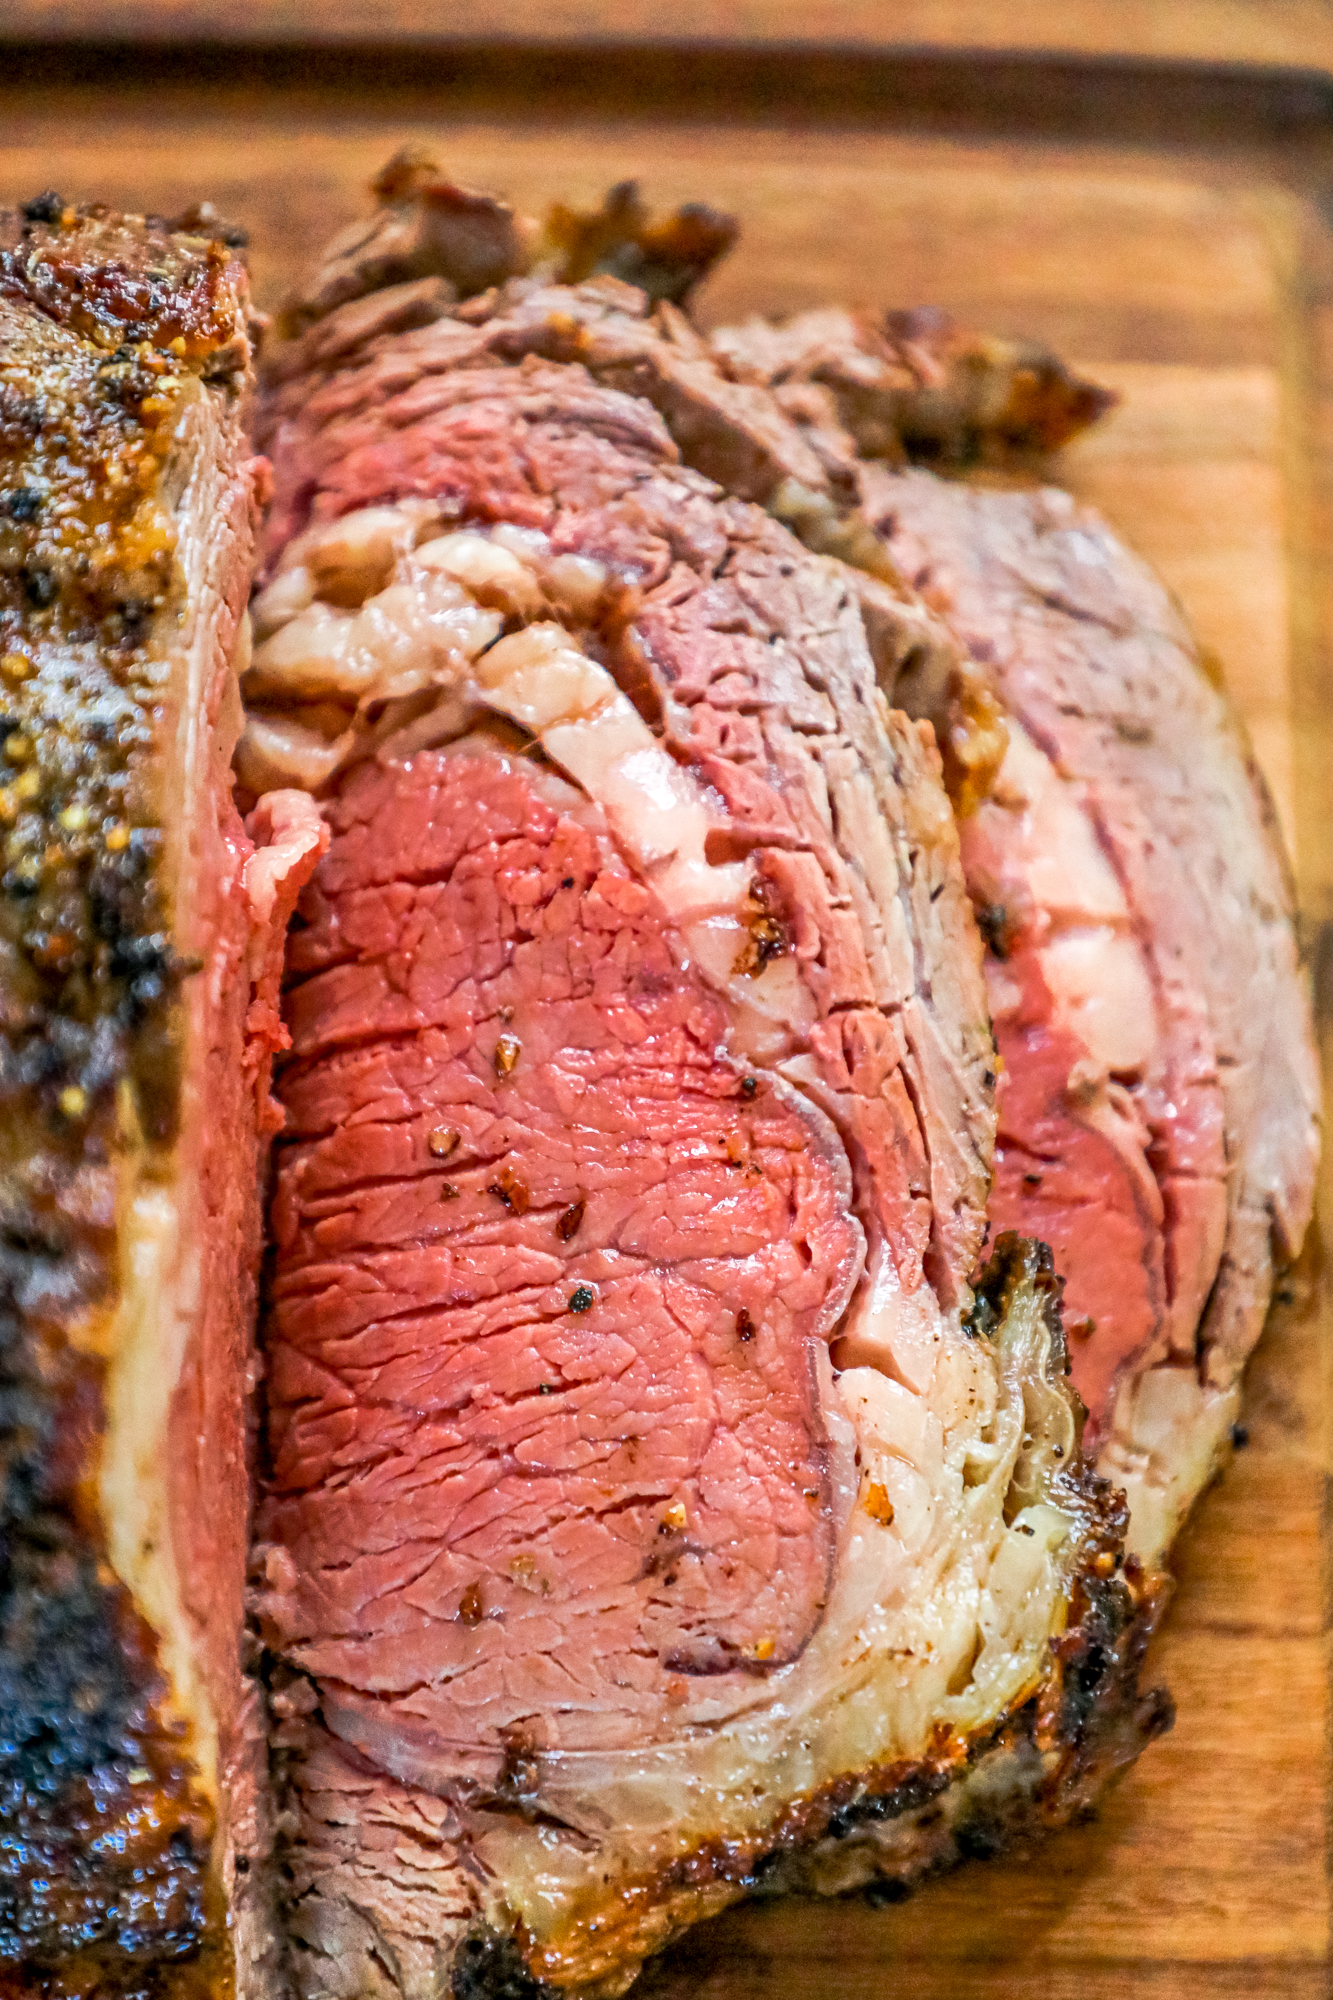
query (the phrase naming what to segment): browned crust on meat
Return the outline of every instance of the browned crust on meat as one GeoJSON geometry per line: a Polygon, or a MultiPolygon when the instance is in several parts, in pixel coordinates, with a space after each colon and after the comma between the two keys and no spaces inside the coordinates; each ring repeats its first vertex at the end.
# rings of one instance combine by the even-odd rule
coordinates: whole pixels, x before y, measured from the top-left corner
{"type": "Polygon", "coordinates": [[[878,324],[867,320],[867,344],[882,345],[910,375],[910,385],[900,402],[898,425],[903,449],[911,459],[1000,462],[1008,457],[1055,452],[1117,404],[1118,394],[1077,374],[1052,351],[1036,341],[1004,339],[963,328],[936,308],[886,312],[878,324]]]}
{"type": "Polygon", "coordinates": [[[756,320],[717,332],[711,343],[721,365],[735,380],[769,387],[796,420],[817,431],[841,427],[862,457],[962,466],[1027,460],[1057,450],[1116,404],[1117,394],[1079,375],[1049,349],[1035,341],[1007,339],[963,327],[938,308],[924,307],[886,312],[815,310],[773,327],[756,320]]]}
{"type": "MultiPolygon", "coordinates": [[[[542,1995],[576,1993],[586,2000],[622,1993],[632,1970],[685,1929],[744,1895],[803,1891],[834,1893],[865,1887],[882,1900],[897,1900],[930,1876],[969,1858],[993,1855],[1082,1817],[1110,1780],[1172,1723],[1174,1710],[1166,1692],[1139,1686],[1145,1650],[1169,1599],[1169,1579],[1123,1559],[1125,1499],[1081,1459],[1058,1479],[1058,1500],[1079,1518],[1081,1544],[1065,1628],[1051,1643],[1041,1682],[992,1727],[969,1741],[941,1728],[926,1757],[850,1774],[784,1805],[776,1819],[749,1837],[707,1840],[642,1877],[617,1881],[610,1899],[595,1881],[558,1936],[538,1940],[519,1927],[509,1936],[479,1928],[460,1949],[454,1965],[453,2000],[539,2000],[542,1995]]],[[[978,1338],[990,1337],[1022,1289],[1036,1295],[1053,1338],[1056,1368],[1067,1370],[1059,1303],[1062,1288],[1047,1246],[1005,1234],[981,1278],[972,1323],[978,1338]]]]}
{"type": "Polygon", "coordinates": [[[342,305],[385,288],[426,280],[442,287],[448,301],[465,300],[535,269],[554,282],[575,283],[594,276],[610,276],[639,287],[650,300],[682,304],[739,236],[735,218],[696,202],[664,215],[653,215],[632,180],[610,188],[599,209],[586,211],[556,203],[541,226],[495,195],[453,182],[429,151],[409,145],[393,157],[371,183],[377,213],[340,233],[325,251],[319,265],[279,314],[279,331],[289,339],[342,305]]]}
{"type": "Polygon", "coordinates": [[[610,188],[599,210],[581,211],[558,203],[549,208],[544,227],[544,245],[555,251],[560,281],[573,284],[593,276],[608,275],[639,287],[651,301],[684,305],[715,264],[732,249],[740,233],[737,219],[701,203],[690,203],[664,216],[654,217],[641,196],[638,183],[630,180],[610,188]]]}
{"type": "Polygon", "coordinates": [[[97,1337],[117,1290],[116,1172],[127,1122],[152,1156],[171,1143],[177,1118],[180,964],[173,955],[157,747],[163,727],[161,630],[183,599],[167,481],[175,426],[188,399],[245,374],[244,276],[223,245],[96,209],[77,211],[50,193],[0,220],[0,1138],[0,1988],[16,1992],[173,1994],[225,1986],[221,1892],[209,1874],[214,1812],[196,1784],[182,1728],[167,1712],[153,1638],[108,1564],[95,1487],[105,1365],[97,1337]]]}

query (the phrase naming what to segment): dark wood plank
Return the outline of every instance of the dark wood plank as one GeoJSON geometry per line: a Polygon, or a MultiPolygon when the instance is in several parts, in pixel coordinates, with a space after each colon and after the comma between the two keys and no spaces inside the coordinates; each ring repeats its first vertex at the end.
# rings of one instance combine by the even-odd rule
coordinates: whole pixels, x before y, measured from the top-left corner
{"type": "Polygon", "coordinates": [[[990,0],[872,0],[675,0],[667,10],[647,0],[548,0],[538,16],[525,0],[454,0],[447,10],[421,0],[234,0],[223,10],[199,0],[8,0],[4,26],[8,35],[223,40],[451,39],[482,41],[506,39],[583,43],[612,39],[770,45],[816,44],[884,50],[921,48],[1036,52],[1333,68],[1333,13],[1318,0],[1117,0],[1031,0],[1021,9],[995,7],[990,0]]]}

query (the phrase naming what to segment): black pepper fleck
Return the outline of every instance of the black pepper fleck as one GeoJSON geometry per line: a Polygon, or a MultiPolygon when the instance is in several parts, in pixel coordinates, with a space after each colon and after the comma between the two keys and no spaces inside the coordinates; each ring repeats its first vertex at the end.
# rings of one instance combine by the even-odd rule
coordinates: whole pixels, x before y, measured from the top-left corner
{"type": "Polygon", "coordinates": [[[0,512],[17,522],[25,522],[33,520],[40,510],[44,496],[40,490],[33,487],[19,486],[6,495],[0,502],[0,512]]]}
{"type": "Polygon", "coordinates": [[[26,222],[54,224],[60,221],[67,205],[63,198],[55,190],[48,190],[20,206],[21,212],[26,222]]]}
{"type": "Polygon", "coordinates": [[[1009,957],[1008,913],[1004,905],[998,902],[976,908],[976,921],[985,943],[995,957],[1003,962],[1009,957]]]}

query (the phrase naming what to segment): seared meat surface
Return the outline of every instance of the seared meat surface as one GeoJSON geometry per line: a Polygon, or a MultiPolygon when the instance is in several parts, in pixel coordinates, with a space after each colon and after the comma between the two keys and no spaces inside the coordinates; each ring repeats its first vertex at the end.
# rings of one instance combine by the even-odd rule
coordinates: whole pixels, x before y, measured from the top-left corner
{"type": "Polygon", "coordinates": [[[714,333],[709,345],[732,380],[764,385],[796,420],[823,426],[831,414],[865,458],[965,466],[1055,451],[1115,405],[1114,394],[1072,372],[1057,356],[1035,342],[1007,340],[962,328],[938,310],[928,308],[872,314],[835,307],[811,310],[777,325],[758,318],[714,333]]]}
{"type": "Polygon", "coordinates": [[[266,1110],[269,1039],[250,1011],[251,978],[272,988],[299,855],[320,841],[308,801],[291,794],[279,845],[259,858],[233,807],[228,766],[239,720],[234,661],[250,568],[254,491],[242,420],[250,348],[244,273],[223,246],[98,211],[78,213],[51,194],[0,220],[0,675],[3,679],[0,1082],[4,1160],[0,1173],[0,1978],[66,1992],[185,1992],[227,1984],[236,1943],[262,1948],[241,1900],[228,1927],[237,1856],[257,1850],[262,1738],[241,1678],[241,1600],[248,1529],[246,1396],[259,1225],[257,1127],[266,1110]]]}
{"type": "Polygon", "coordinates": [[[452,182],[426,150],[407,146],[387,164],[371,185],[378,204],[372,215],[351,224],[328,244],[317,268],[278,316],[280,332],[291,337],[349,301],[414,281],[426,280],[455,303],[529,272],[565,284],[604,274],[641,288],[648,298],[681,305],[738,237],[736,218],[694,202],[669,215],[653,216],[632,181],[609,189],[600,210],[584,211],[555,203],[542,223],[518,213],[502,198],[452,182]]]}

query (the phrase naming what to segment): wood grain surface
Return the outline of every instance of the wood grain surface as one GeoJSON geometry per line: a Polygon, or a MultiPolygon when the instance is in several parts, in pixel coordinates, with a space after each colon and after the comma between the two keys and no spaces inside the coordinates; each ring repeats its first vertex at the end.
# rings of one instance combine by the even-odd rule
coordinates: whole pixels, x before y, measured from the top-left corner
{"type": "Polygon", "coordinates": [[[923,48],[1037,52],[1308,67],[1333,71],[1333,9],[1326,0],[1029,0],[1021,7],[996,5],[994,0],[672,0],[667,8],[650,0],[528,0],[428,0],[232,0],[222,9],[208,0],[9,0],[0,14],[0,34],[38,38],[145,38],[225,41],[382,39],[479,41],[508,40],[585,43],[617,39],[789,46],[811,44],[889,50],[923,48]]]}
{"type": "MultiPolygon", "coordinates": [[[[1048,335],[1124,392],[1124,407],[1055,469],[1160,567],[1219,659],[1252,733],[1293,843],[1310,949],[1333,986],[1333,589],[1333,260],[1317,202],[1299,191],[1312,159],[1173,134],[1119,144],[1107,133],[915,132],[765,122],[752,105],[713,119],[563,111],[549,102],[452,96],[429,81],[381,91],[261,77],[133,77],[118,68],[114,82],[0,84],[0,198],[42,189],[166,211],[203,193],[250,227],[259,298],[274,304],[319,237],[354,213],[369,173],[404,139],[433,140],[456,172],[537,205],[637,173],[662,201],[704,195],[743,216],[744,243],[703,301],[712,319],[842,297],[898,305],[930,298],[995,329],[1048,335]]],[[[1275,1315],[1248,1379],[1247,1444],[1200,1507],[1179,1548],[1179,1592],[1151,1666],[1174,1690],[1180,1719],[1109,1800],[1099,1819],[1013,1861],[973,1866],[894,1909],[790,1902],[746,1907],[701,1929],[649,1976],[657,2000],[1028,2000],[1313,2000],[1330,1992],[1325,1495],[1330,1310],[1312,1255],[1275,1315]]],[[[1190,20],[1287,27],[1328,24],[1324,7],[1180,9],[1190,20]]],[[[1166,35],[1178,9],[1125,8],[1166,35]]],[[[982,10],[938,7],[931,18],[977,22],[982,10]]]]}

